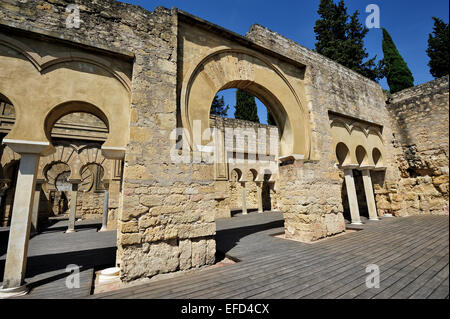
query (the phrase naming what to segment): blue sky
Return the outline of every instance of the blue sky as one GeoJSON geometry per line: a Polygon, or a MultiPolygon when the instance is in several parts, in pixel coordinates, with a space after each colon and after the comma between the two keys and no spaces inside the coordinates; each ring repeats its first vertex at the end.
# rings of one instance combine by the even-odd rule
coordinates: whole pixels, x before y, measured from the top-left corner
{"type": "MultiPolygon", "coordinates": [[[[291,39],[310,49],[314,49],[315,40],[314,27],[315,22],[318,18],[317,11],[319,0],[279,0],[275,1],[259,0],[228,0],[224,1],[204,0],[125,0],[124,2],[131,3],[152,10],[157,6],[176,7],[233,31],[243,35],[247,32],[252,24],[258,23],[291,39]]],[[[361,21],[365,21],[367,14],[365,10],[368,4],[376,4],[380,7],[381,15],[381,26],[387,29],[391,35],[400,52],[406,61],[414,76],[416,85],[424,83],[434,79],[429,72],[428,63],[429,59],[426,53],[428,36],[432,31],[433,24],[432,15],[449,22],[449,0],[344,0],[351,14],[357,9],[360,13],[361,21]]],[[[381,45],[382,37],[381,29],[371,29],[365,39],[365,45],[370,57],[377,55],[378,59],[383,57],[381,45]]],[[[230,106],[234,106],[234,91],[224,92],[225,100],[230,106]]],[[[266,122],[266,112],[263,106],[259,105],[260,122],[266,122]]],[[[379,83],[388,90],[387,82],[383,80],[379,83]]]]}

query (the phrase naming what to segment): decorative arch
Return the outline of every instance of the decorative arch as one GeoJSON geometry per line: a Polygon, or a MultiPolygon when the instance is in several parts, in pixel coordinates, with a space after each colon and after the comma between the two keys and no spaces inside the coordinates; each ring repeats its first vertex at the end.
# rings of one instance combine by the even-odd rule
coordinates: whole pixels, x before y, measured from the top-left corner
{"type": "Polygon", "coordinates": [[[43,169],[42,173],[50,189],[57,190],[57,186],[56,184],[57,178],[62,174],[66,174],[67,172],[67,179],[70,179],[71,172],[71,168],[70,167],[67,163],[59,161],[52,161],[45,165],[43,169]]]}
{"type": "Polygon", "coordinates": [[[351,163],[350,151],[348,147],[345,143],[341,142],[339,142],[336,146],[336,157],[340,166],[342,166],[347,165],[351,163]]]}
{"type": "Polygon", "coordinates": [[[348,134],[351,134],[352,130],[352,128],[344,121],[338,118],[336,118],[332,120],[331,125],[332,129],[334,127],[343,127],[347,130],[348,134]]]}
{"type": "Polygon", "coordinates": [[[250,175],[251,173],[252,181],[256,181],[258,177],[258,173],[256,169],[250,169],[249,171],[250,175]]]}
{"type": "MultiPolygon", "coordinates": [[[[51,132],[53,127],[57,121],[68,114],[80,112],[92,114],[101,120],[106,126],[108,130],[108,136],[104,144],[101,148],[103,153],[112,153],[116,152],[117,148],[109,146],[115,144],[115,141],[118,141],[122,139],[123,132],[119,130],[115,130],[111,129],[111,121],[103,110],[97,106],[91,103],[83,101],[70,101],[58,105],[52,108],[47,114],[45,118],[44,125],[44,129],[46,137],[50,141],[52,140],[51,136],[51,132]]],[[[125,150],[120,150],[121,154],[125,150]]]]}
{"type": "Polygon", "coordinates": [[[103,121],[109,130],[109,122],[108,118],[102,110],[98,107],[90,103],[82,101],[70,101],[60,104],[53,108],[47,113],[44,125],[44,129],[48,139],[51,140],[51,131],[56,122],[63,117],[69,114],[74,113],[80,112],[89,113],[97,117],[103,121]]]}
{"type": "Polygon", "coordinates": [[[131,82],[125,74],[125,73],[119,70],[113,70],[109,62],[97,56],[88,54],[76,56],[78,55],[71,51],[61,51],[60,54],[64,54],[67,56],[57,57],[47,56],[41,57],[36,51],[19,40],[0,34],[0,44],[10,48],[21,54],[23,56],[35,67],[38,72],[42,73],[50,67],[58,64],[70,62],[82,62],[94,65],[102,69],[107,72],[120,82],[129,93],[131,92],[131,82]]]}
{"type": "Polygon", "coordinates": [[[357,162],[361,167],[364,166],[368,166],[369,164],[369,159],[368,154],[366,150],[363,146],[359,145],[358,145],[355,150],[355,154],[357,161],[357,162]]]}
{"type": "MultiPolygon", "coordinates": [[[[193,135],[194,121],[200,121],[202,132],[209,128],[209,114],[211,102],[218,91],[231,88],[238,88],[243,89],[257,96],[270,110],[279,126],[281,139],[281,155],[301,154],[309,159],[311,146],[309,122],[309,114],[302,104],[295,90],[280,70],[263,56],[250,50],[225,47],[220,47],[211,50],[188,71],[183,82],[181,92],[181,117],[183,126],[193,135]]],[[[195,143],[191,143],[191,148],[196,148],[195,143]]]]}
{"type": "Polygon", "coordinates": [[[242,171],[238,168],[235,168],[230,171],[230,180],[234,182],[238,182],[242,181],[243,175],[242,171]],[[235,179],[237,180],[234,180],[235,179]]]}
{"type": "Polygon", "coordinates": [[[384,167],[383,158],[382,152],[377,148],[374,148],[372,151],[372,159],[374,164],[376,168],[380,168],[384,167]]]}

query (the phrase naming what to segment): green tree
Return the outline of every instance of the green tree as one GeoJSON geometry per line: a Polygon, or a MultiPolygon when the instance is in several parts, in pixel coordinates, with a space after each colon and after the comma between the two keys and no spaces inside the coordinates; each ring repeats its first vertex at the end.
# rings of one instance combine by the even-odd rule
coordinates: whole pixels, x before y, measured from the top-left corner
{"type": "Polygon", "coordinates": [[[316,36],[316,51],[321,54],[339,63],[360,74],[373,80],[381,79],[383,75],[381,63],[375,64],[376,56],[369,60],[365,61],[369,56],[364,47],[364,39],[369,30],[360,23],[359,16],[359,12],[355,11],[351,16],[347,13],[347,8],[343,0],[340,0],[336,5],[333,0],[321,0],[318,11],[320,18],[316,22],[314,29],[316,36]]]}
{"type": "Polygon", "coordinates": [[[383,28],[383,39],[382,44],[384,56],[383,60],[385,65],[384,71],[391,93],[395,93],[408,88],[414,86],[414,79],[412,74],[406,63],[400,54],[391,37],[387,30],[383,28]]]}
{"type": "Polygon", "coordinates": [[[255,97],[249,93],[245,91],[238,89],[236,92],[236,105],[235,118],[237,119],[250,121],[254,122],[259,123],[259,119],[255,97]]]}
{"type": "Polygon", "coordinates": [[[267,112],[267,121],[268,125],[272,125],[275,126],[277,125],[275,120],[272,114],[268,109],[267,112]]]}
{"type": "Polygon", "coordinates": [[[212,102],[210,114],[225,117],[228,113],[229,107],[228,105],[225,107],[224,97],[223,96],[219,98],[217,94],[214,98],[213,102],[212,102]]]}
{"type": "Polygon", "coordinates": [[[435,78],[439,78],[449,74],[449,24],[438,18],[433,17],[434,21],[433,33],[429,35],[428,46],[427,53],[430,58],[430,61],[428,65],[430,68],[430,72],[435,78]]]}

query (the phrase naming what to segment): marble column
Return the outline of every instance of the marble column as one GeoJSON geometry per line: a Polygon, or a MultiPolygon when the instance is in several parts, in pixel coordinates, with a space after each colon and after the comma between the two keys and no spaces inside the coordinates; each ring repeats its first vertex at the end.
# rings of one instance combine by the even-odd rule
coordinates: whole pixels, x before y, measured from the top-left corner
{"type": "Polygon", "coordinates": [[[354,181],[353,170],[351,169],[344,169],[346,187],[347,191],[347,195],[349,202],[350,212],[351,214],[352,224],[358,225],[362,224],[361,220],[360,215],[357,197],[355,184],[354,181]]]}
{"type": "Polygon", "coordinates": [[[41,181],[36,181],[35,193],[33,203],[32,215],[31,224],[31,232],[32,234],[37,233],[38,225],[38,217],[39,211],[40,197],[42,186],[43,181],[39,180],[41,181]]]}
{"type": "Polygon", "coordinates": [[[100,232],[108,231],[107,230],[108,217],[109,207],[109,190],[105,190],[104,193],[104,203],[102,219],[102,226],[100,230],[100,232]]]}
{"type": "Polygon", "coordinates": [[[369,169],[365,169],[363,170],[362,171],[362,175],[364,186],[369,215],[370,220],[375,220],[373,221],[379,220],[373,191],[373,186],[371,178],[370,170],[369,169]]]}
{"type": "Polygon", "coordinates": [[[0,295],[16,294],[26,293],[27,290],[24,284],[30,230],[31,226],[31,217],[34,197],[35,195],[35,187],[39,158],[39,154],[21,154],[16,186],[15,196],[11,223],[8,246],[3,282],[3,286],[0,291],[0,295]]]}
{"type": "Polygon", "coordinates": [[[262,192],[263,182],[256,182],[257,186],[257,191],[258,209],[258,213],[263,213],[264,211],[263,207],[263,203],[262,192]]]}
{"type": "Polygon", "coordinates": [[[247,215],[248,214],[246,200],[246,184],[245,182],[241,182],[242,202],[242,211],[243,215],[247,215]]]}
{"type": "Polygon", "coordinates": [[[71,233],[76,232],[75,228],[76,212],[77,201],[78,187],[78,183],[72,183],[72,188],[70,196],[70,207],[68,224],[68,228],[66,232],[67,233],[71,233]]]}

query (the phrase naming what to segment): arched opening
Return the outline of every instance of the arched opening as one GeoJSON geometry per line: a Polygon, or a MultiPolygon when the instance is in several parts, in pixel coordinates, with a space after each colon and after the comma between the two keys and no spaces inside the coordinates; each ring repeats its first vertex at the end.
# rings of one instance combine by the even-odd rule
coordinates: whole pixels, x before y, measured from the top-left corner
{"type": "Polygon", "coordinates": [[[46,184],[44,186],[44,193],[47,193],[48,195],[51,212],[51,216],[55,217],[63,215],[68,214],[70,197],[70,191],[72,190],[72,186],[69,180],[71,174],[71,170],[68,164],[61,162],[56,162],[48,165],[44,170],[44,175],[46,180],[46,184]]]}
{"type": "MultiPolygon", "coordinates": [[[[190,131],[192,141],[194,122],[198,121],[201,125],[202,132],[210,128],[209,116],[211,103],[218,92],[231,88],[244,90],[258,98],[270,111],[280,131],[280,156],[288,156],[294,154],[303,155],[306,159],[310,158],[310,130],[307,110],[303,106],[298,94],[280,70],[268,60],[252,51],[224,48],[215,49],[187,72],[182,83],[181,94],[181,119],[183,127],[190,131]]],[[[210,141],[204,141],[204,145],[208,145],[210,141]]],[[[191,148],[195,149],[195,145],[191,142],[191,148]]]]}
{"type": "Polygon", "coordinates": [[[7,135],[14,125],[16,117],[16,114],[14,106],[11,102],[10,100],[0,93],[0,130],[1,140],[7,135]]]}
{"type": "Polygon", "coordinates": [[[45,131],[49,141],[57,141],[61,139],[88,141],[97,141],[104,143],[108,137],[109,129],[109,123],[105,114],[98,108],[90,104],[83,102],[68,102],[55,107],[47,116],[45,123],[45,131]]]}
{"type": "Polygon", "coordinates": [[[368,156],[367,152],[363,146],[358,146],[355,151],[357,161],[360,166],[363,166],[368,165],[368,156]]]}
{"type": "MultiPolygon", "coordinates": [[[[41,158],[42,162],[56,160],[60,162],[59,166],[63,165],[66,169],[65,174],[57,176],[65,178],[63,183],[65,191],[60,191],[53,181],[57,174],[53,174],[47,178],[47,186],[42,188],[51,202],[53,216],[63,214],[69,219],[70,196],[76,196],[76,219],[92,221],[93,228],[100,228],[104,208],[105,188],[103,181],[105,174],[105,169],[103,165],[109,161],[102,156],[102,146],[109,137],[109,128],[106,116],[96,107],[84,102],[69,102],[56,107],[47,117],[45,124],[46,133],[56,150],[54,154],[41,158]],[[65,197],[68,201],[64,205],[58,204],[65,197]]],[[[120,186],[115,194],[111,194],[114,200],[118,199],[120,186]]]]}
{"type": "Polygon", "coordinates": [[[1,162],[0,173],[0,227],[5,227],[10,225],[14,200],[15,188],[18,171],[19,157],[13,159],[14,155],[11,149],[7,149],[6,145],[2,144],[5,137],[11,130],[15,123],[16,116],[16,112],[13,104],[7,97],[0,93],[0,158],[1,162]]]}
{"type": "Polygon", "coordinates": [[[383,162],[382,155],[379,149],[378,148],[374,148],[372,152],[372,156],[375,167],[383,167],[383,162]]]}
{"type": "Polygon", "coordinates": [[[348,147],[343,143],[338,143],[336,147],[336,157],[340,166],[350,164],[350,152],[348,147]]]}

